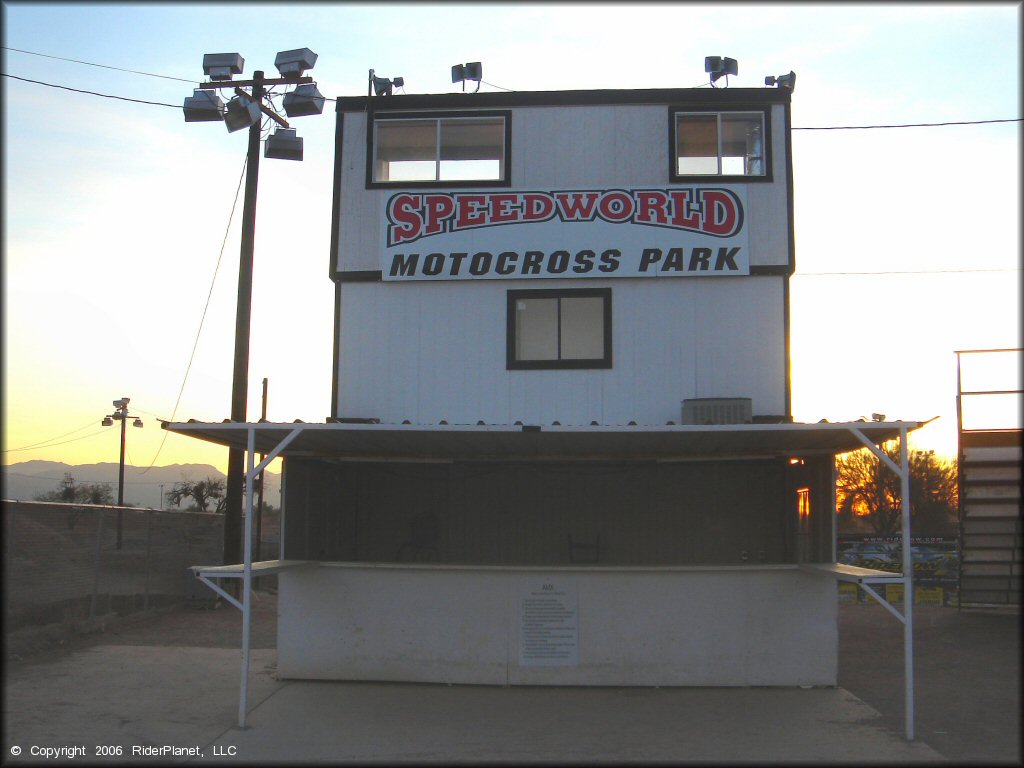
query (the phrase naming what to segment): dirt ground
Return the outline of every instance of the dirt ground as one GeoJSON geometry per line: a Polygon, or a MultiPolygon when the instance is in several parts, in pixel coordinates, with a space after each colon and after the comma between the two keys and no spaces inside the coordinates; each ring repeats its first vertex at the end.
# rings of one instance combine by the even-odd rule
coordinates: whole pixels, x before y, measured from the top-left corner
{"type": "MultiPolygon", "coordinates": [[[[952,762],[981,764],[1022,762],[1020,727],[1020,613],[1001,610],[959,610],[950,607],[916,606],[915,611],[915,735],[952,762]]],[[[882,714],[887,727],[900,734],[904,733],[903,626],[883,608],[875,604],[839,605],[839,684],[882,714]]],[[[121,619],[100,631],[55,643],[42,643],[7,658],[7,668],[39,663],[96,645],[178,646],[239,649],[241,642],[241,612],[222,600],[216,608],[179,608],[121,619]]],[[[276,648],[276,593],[266,590],[254,592],[251,646],[254,650],[276,648]]]]}

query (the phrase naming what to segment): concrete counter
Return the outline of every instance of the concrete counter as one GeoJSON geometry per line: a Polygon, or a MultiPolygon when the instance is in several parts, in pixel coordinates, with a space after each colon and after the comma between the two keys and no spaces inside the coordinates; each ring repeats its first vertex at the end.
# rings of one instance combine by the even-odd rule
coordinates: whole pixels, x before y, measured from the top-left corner
{"type": "Polygon", "coordinates": [[[278,573],[280,598],[278,633],[279,673],[283,678],[524,685],[753,686],[836,685],[837,675],[836,591],[834,581],[804,572],[796,565],[632,567],[574,565],[555,567],[320,562],[317,567],[292,568],[278,573]]]}

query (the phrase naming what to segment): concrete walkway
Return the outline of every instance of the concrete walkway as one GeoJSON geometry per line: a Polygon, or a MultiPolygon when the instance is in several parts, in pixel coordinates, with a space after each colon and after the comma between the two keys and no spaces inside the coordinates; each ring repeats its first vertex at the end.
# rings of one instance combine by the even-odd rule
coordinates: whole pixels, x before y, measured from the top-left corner
{"type": "Polygon", "coordinates": [[[217,760],[276,763],[404,762],[724,762],[938,762],[943,758],[923,742],[908,742],[882,724],[880,714],[844,689],[592,688],[497,687],[400,684],[276,681],[274,649],[253,650],[248,727],[241,731],[236,725],[240,651],[221,648],[96,645],[53,660],[16,669],[5,681],[4,754],[6,764],[45,762],[47,758],[30,754],[35,748],[85,747],[81,761],[159,763],[217,760]],[[100,746],[121,748],[121,755],[96,755],[100,746]]]}

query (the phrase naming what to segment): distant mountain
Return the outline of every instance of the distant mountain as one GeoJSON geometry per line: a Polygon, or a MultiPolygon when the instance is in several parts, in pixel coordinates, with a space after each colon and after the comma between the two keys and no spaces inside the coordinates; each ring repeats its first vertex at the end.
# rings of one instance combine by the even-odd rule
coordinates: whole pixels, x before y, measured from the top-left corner
{"type": "MultiPolygon", "coordinates": [[[[66,473],[70,473],[77,484],[109,483],[115,499],[117,494],[119,467],[118,463],[102,463],[82,465],[70,465],[59,462],[35,460],[2,466],[2,498],[16,500],[34,500],[36,496],[58,489],[66,473]]],[[[206,464],[176,464],[159,467],[144,468],[126,465],[124,493],[126,504],[159,509],[167,504],[161,505],[161,494],[171,490],[174,484],[184,479],[201,480],[210,477],[226,479],[225,475],[213,466],[206,464]]],[[[266,471],[263,499],[276,507],[280,506],[280,474],[266,471]]]]}

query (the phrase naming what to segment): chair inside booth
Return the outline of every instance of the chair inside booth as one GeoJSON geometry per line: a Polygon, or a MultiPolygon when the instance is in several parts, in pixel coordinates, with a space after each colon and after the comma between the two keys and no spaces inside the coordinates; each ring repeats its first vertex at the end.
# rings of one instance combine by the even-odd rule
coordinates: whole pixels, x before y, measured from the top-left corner
{"type": "Polygon", "coordinates": [[[776,459],[658,463],[652,462],[460,462],[444,464],[315,460],[291,457],[285,461],[283,558],[347,562],[464,564],[485,565],[757,565],[831,560],[831,457],[799,463],[776,459]]]}

